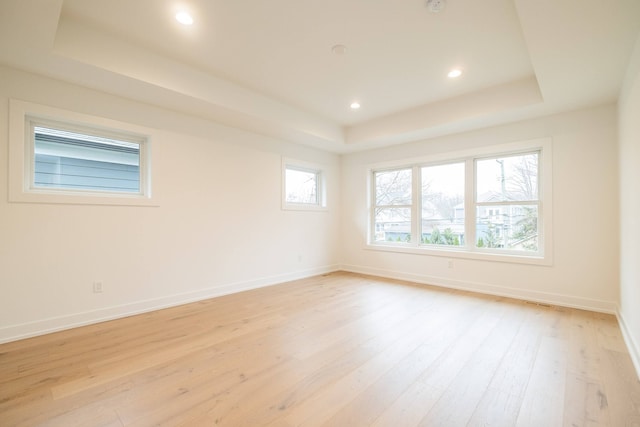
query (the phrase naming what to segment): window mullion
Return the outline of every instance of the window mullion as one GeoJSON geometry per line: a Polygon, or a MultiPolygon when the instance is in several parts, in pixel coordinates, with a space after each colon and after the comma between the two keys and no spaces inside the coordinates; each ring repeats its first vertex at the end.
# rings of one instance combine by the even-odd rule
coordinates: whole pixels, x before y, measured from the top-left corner
{"type": "Polygon", "coordinates": [[[375,177],[376,171],[371,170],[369,174],[369,183],[368,181],[370,191],[369,194],[370,201],[369,202],[369,236],[367,237],[367,241],[372,244],[375,240],[376,224],[376,211],[377,207],[376,192],[376,181],[375,177]]]}
{"type": "Polygon", "coordinates": [[[413,190],[412,199],[412,203],[411,240],[411,244],[417,246],[419,245],[422,239],[421,232],[422,234],[421,228],[422,190],[420,171],[420,167],[415,165],[412,169],[413,190]]]}
{"type": "Polygon", "coordinates": [[[476,188],[475,163],[474,159],[467,159],[465,162],[465,195],[464,199],[465,213],[465,237],[465,247],[469,250],[474,250],[477,242],[475,226],[477,213],[476,204],[476,188]]]}

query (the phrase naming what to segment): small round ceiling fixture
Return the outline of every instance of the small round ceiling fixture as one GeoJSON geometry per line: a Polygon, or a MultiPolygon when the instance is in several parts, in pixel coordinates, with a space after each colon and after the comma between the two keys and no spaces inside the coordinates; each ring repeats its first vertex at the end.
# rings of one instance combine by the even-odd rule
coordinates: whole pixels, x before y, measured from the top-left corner
{"type": "Polygon", "coordinates": [[[347,50],[347,48],[345,45],[339,44],[335,44],[331,49],[332,53],[336,54],[337,55],[342,55],[346,54],[347,50]]]}
{"type": "Polygon", "coordinates": [[[456,78],[460,76],[461,76],[462,72],[460,69],[453,69],[446,75],[450,78],[456,78]]]}
{"type": "Polygon", "coordinates": [[[350,106],[351,109],[356,110],[360,108],[361,106],[359,102],[355,101],[351,103],[350,106]]]}
{"type": "Polygon", "coordinates": [[[430,12],[436,13],[440,12],[445,9],[446,4],[446,0],[426,0],[426,5],[430,12]]]}
{"type": "Polygon", "coordinates": [[[194,21],[192,17],[188,12],[184,11],[179,11],[175,16],[176,20],[180,23],[184,25],[192,25],[194,21]]]}

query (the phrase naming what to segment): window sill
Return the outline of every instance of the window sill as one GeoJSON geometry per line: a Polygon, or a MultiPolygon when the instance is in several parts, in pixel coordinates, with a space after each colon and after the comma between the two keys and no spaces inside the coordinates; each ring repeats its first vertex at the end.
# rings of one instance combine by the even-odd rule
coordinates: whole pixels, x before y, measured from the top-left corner
{"type": "Polygon", "coordinates": [[[157,200],[136,194],[129,195],[116,193],[82,192],[46,190],[45,191],[37,190],[20,191],[12,188],[9,195],[9,202],[16,203],[58,204],[95,205],[154,207],[159,206],[157,200]]]}
{"type": "Polygon", "coordinates": [[[328,211],[328,208],[324,206],[313,205],[295,204],[285,204],[282,206],[282,210],[289,211],[307,211],[324,212],[328,211]]]}
{"type": "Polygon", "coordinates": [[[368,250],[428,256],[486,261],[532,265],[549,266],[553,265],[552,257],[547,256],[508,254],[484,251],[472,251],[454,248],[435,248],[423,246],[419,247],[412,245],[395,244],[393,245],[376,243],[376,244],[367,243],[364,249],[368,250]]]}

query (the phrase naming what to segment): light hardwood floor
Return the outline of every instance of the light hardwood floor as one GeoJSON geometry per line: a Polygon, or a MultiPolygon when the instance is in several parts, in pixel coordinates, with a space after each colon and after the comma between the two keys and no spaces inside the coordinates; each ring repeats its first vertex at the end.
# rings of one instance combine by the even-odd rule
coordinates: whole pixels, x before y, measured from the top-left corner
{"type": "Polygon", "coordinates": [[[486,296],[345,273],[335,273],[16,342],[0,345],[0,426],[261,426],[282,427],[305,426],[536,426],[640,426],[640,386],[614,316],[579,310],[541,306],[511,299],[486,296]]]}

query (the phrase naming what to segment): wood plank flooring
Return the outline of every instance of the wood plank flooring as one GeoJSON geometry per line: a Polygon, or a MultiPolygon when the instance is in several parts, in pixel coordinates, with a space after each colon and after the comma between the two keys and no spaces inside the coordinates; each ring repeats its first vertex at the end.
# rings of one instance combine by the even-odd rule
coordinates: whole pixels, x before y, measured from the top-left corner
{"type": "Polygon", "coordinates": [[[307,426],[374,426],[381,427],[442,426],[606,426],[640,426],[640,386],[614,316],[579,310],[541,306],[511,299],[481,295],[346,273],[334,273],[11,343],[0,345],[0,426],[259,426],[282,427],[307,426]]]}

